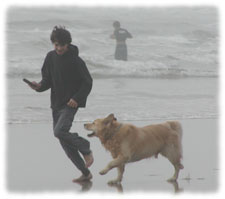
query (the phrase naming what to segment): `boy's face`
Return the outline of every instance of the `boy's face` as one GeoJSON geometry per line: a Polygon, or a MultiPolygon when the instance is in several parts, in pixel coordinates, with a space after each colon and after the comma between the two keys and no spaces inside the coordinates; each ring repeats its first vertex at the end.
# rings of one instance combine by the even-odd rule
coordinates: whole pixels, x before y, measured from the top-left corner
{"type": "Polygon", "coordinates": [[[64,45],[57,43],[59,42],[55,42],[53,43],[56,53],[59,55],[63,55],[68,49],[68,44],[64,44],[64,45]]]}

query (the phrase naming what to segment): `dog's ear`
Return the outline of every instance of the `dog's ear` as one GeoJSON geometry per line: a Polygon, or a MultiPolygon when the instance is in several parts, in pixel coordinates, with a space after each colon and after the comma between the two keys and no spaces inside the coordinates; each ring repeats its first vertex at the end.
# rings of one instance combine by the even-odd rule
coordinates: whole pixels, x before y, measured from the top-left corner
{"type": "Polygon", "coordinates": [[[115,120],[114,114],[113,113],[109,115],[104,119],[104,123],[106,124],[110,123],[114,120],[115,120]]]}
{"type": "Polygon", "coordinates": [[[114,128],[111,128],[113,121],[117,120],[116,119],[114,116],[114,114],[111,114],[109,115],[105,118],[103,122],[104,122],[105,126],[104,133],[103,132],[103,137],[105,141],[109,139],[110,139],[110,138],[113,134],[113,132],[114,128]]]}

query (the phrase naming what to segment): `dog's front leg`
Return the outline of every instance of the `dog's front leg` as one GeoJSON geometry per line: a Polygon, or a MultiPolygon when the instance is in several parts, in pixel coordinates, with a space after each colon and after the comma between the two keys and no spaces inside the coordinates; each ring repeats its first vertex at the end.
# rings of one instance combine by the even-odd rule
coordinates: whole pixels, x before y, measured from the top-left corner
{"type": "Polygon", "coordinates": [[[124,164],[122,165],[121,165],[117,167],[118,171],[118,177],[114,180],[109,181],[108,183],[111,184],[116,184],[121,182],[122,180],[123,175],[125,166],[124,164]]]}
{"type": "Polygon", "coordinates": [[[99,172],[102,176],[103,175],[105,174],[110,170],[115,167],[117,167],[124,164],[127,160],[128,159],[122,156],[120,156],[110,162],[106,167],[106,168],[99,172]]]}

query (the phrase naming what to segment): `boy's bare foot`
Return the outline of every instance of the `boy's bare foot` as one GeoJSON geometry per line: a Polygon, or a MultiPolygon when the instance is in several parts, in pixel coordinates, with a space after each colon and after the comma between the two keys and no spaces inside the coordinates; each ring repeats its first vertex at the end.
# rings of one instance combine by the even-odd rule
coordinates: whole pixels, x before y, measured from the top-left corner
{"type": "Polygon", "coordinates": [[[94,160],[92,152],[90,154],[86,155],[83,156],[86,164],[86,167],[89,167],[93,164],[94,160]]]}
{"type": "Polygon", "coordinates": [[[91,180],[93,176],[92,175],[90,172],[88,176],[82,175],[78,178],[71,180],[74,182],[80,182],[87,181],[91,180]]]}

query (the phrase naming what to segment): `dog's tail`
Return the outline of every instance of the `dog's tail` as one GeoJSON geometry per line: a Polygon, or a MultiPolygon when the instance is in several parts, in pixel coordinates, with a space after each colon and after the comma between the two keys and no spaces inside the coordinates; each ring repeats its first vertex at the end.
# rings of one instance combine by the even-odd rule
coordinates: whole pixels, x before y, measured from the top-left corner
{"type": "MultiPolygon", "coordinates": [[[[182,136],[183,132],[182,127],[180,123],[181,122],[175,121],[168,121],[169,124],[171,129],[172,129],[174,133],[176,133],[178,137],[177,144],[177,148],[179,152],[179,156],[181,159],[183,155],[182,148],[182,136]]],[[[184,168],[183,167],[182,163],[181,165],[180,163],[180,169],[184,168]]]]}
{"type": "Polygon", "coordinates": [[[168,121],[169,124],[172,130],[173,130],[178,134],[181,139],[182,137],[183,132],[182,127],[180,123],[181,122],[175,121],[168,121]]]}

